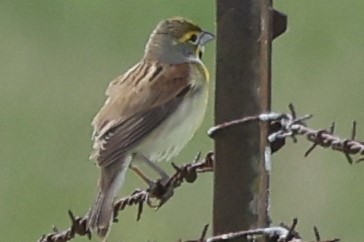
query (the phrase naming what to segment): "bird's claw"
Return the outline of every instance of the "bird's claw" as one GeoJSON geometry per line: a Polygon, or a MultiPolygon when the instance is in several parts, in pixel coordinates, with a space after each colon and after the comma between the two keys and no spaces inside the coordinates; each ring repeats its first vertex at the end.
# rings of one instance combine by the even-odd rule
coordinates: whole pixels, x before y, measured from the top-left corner
{"type": "Polygon", "coordinates": [[[170,179],[159,179],[155,182],[151,183],[148,190],[150,195],[147,202],[148,206],[157,210],[160,208],[173,196],[174,192],[174,188],[170,185],[168,181],[170,179]],[[154,204],[151,200],[150,198],[155,198],[159,200],[158,204],[154,204]]]}

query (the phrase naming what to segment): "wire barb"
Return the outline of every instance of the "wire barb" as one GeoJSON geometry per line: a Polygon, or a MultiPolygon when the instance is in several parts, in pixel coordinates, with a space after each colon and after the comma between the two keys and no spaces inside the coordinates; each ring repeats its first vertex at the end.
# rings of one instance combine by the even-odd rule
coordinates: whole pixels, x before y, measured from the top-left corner
{"type": "Polygon", "coordinates": [[[91,240],[91,233],[87,228],[87,217],[75,217],[73,213],[69,210],[68,213],[69,216],[71,221],[71,227],[63,231],[59,231],[57,227],[53,226],[52,230],[54,231],[46,235],[45,234],[37,241],[40,242],[64,242],[69,241],[75,237],[76,235],[83,236],[87,236],[89,240],[90,238],[91,240]]]}

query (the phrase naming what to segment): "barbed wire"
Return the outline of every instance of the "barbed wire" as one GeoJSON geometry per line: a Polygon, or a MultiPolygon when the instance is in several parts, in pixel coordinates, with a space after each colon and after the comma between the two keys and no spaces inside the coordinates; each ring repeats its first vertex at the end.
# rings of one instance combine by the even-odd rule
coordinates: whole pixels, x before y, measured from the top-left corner
{"type": "MultiPolygon", "coordinates": [[[[246,117],[221,124],[213,127],[208,131],[208,135],[213,138],[225,129],[250,122],[269,122],[269,133],[268,140],[273,152],[278,150],[285,145],[285,139],[290,136],[296,143],[297,139],[296,136],[303,136],[309,141],[313,143],[311,147],[305,152],[305,156],[309,155],[317,146],[331,149],[343,153],[350,164],[354,163],[350,155],[357,155],[364,156],[364,142],[355,140],[356,136],[356,121],[353,125],[350,139],[342,139],[334,134],[334,123],[327,129],[322,129],[318,130],[307,127],[305,122],[313,116],[311,115],[305,115],[301,117],[297,117],[294,107],[292,104],[289,105],[290,113],[266,113],[258,115],[246,117]]],[[[198,174],[201,173],[213,171],[214,155],[210,151],[204,158],[200,159],[200,153],[192,162],[179,167],[172,163],[175,173],[168,179],[164,181],[159,180],[151,187],[144,190],[136,189],[130,196],[119,199],[114,204],[114,214],[113,221],[116,223],[119,212],[130,206],[137,206],[137,220],[140,220],[143,209],[145,204],[153,208],[158,209],[173,196],[174,190],[180,186],[183,182],[193,183],[197,178],[198,174]],[[158,204],[153,204],[153,200],[159,201],[158,204]]],[[[91,232],[87,228],[87,216],[81,217],[75,216],[71,211],[67,211],[71,220],[71,225],[67,230],[60,231],[54,226],[51,232],[42,236],[38,241],[41,242],[64,242],[72,240],[76,235],[91,238],[91,232]]],[[[273,229],[267,228],[264,230],[255,230],[255,232],[263,234],[273,229]]],[[[322,241],[316,238],[316,241],[325,242],[333,242],[339,240],[330,240],[322,241]]],[[[228,236],[243,236],[244,231],[241,231],[242,234],[235,235],[233,234],[228,236]]],[[[220,240],[206,240],[206,242],[222,241],[220,237],[220,240]]],[[[355,162],[364,160],[363,156],[355,162]]],[[[286,240],[286,242],[293,242],[293,240],[286,240]]],[[[297,240],[297,242],[302,242],[302,240],[297,240]]]]}
{"type": "MultiPolygon", "coordinates": [[[[296,229],[298,222],[297,217],[293,221],[291,226],[287,226],[283,224],[279,226],[275,227],[260,228],[256,229],[246,230],[230,233],[223,234],[216,236],[206,238],[207,231],[209,226],[207,225],[204,226],[200,237],[196,240],[188,240],[183,242],[218,242],[226,241],[231,239],[246,238],[253,238],[253,241],[257,237],[262,237],[266,238],[270,242],[305,242],[300,236],[296,229]]],[[[341,240],[336,238],[335,239],[321,240],[320,234],[316,226],[314,227],[315,242],[337,242],[341,240]]],[[[182,242],[180,239],[179,242],[182,242]]]]}
{"type": "MultiPolygon", "coordinates": [[[[224,123],[213,127],[208,131],[208,135],[213,138],[217,136],[221,132],[226,129],[239,125],[255,121],[268,122],[271,130],[271,126],[274,131],[270,131],[268,138],[269,143],[274,146],[277,143],[284,141],[287,137],[291,137],[296,143],[297,139],[296,136],[304,136],[309,141],[313,143],[311,147],[305,152],[305,156],[307,156],[318,146],[325,148],[330,148],[335,151],[338,151],[344,154],[348,162],[351,164],[353,163],[352,155],[357,155],[364,156],[364,142],[356,140],[356,121],[353,122],[351,137],[344,139],[334,134],[335,126],[335,122],[327,129],[314,129],[307,127],[305,121],[312,118],[312,115],[305,115],[301,117],[297,117],[294,107],[291,103],[289,106],[290,113],[273,113],[275,112],[260,114],[261,115],[250,116],[224,123]]],[[[364,160],[364,157],[360,157],[356,162],[357,163],[364,160]]],[[[285,144],[278,145],[278,149],[285,144]]]]}
{"type": "Polygon", "coordinates": [[[136,191],[130,196],[119,200],[114,204],[114,222],[117,217],[119,212],[123,210],[128,206],[134,205],[138,205],[137,220],[140,220],[143,209],[143,206],[146,202],[148,206],[158,209],[173,196],[174,189],[179,187],[184,181],[188,183],[193,183],[197,178],[198,173],[202,173],[214,171],[213,170],[214,157],[212,152],[210,152],[200,161],[200,153],[196,156],[193,162],[180,166],[180,167],[172,163],[173,168],[175,169],[175,173],[165,182],[158,180],[154,185],[154,186],[147,189],[146,190],[136,191]],[[156,198],[159,202],[159,204],[153,206],[151,199],[156,198]]]}
{"type": "MultiPolygon", "coordinates": [[[[204,158],[200,159],[200,153],[196,156],[193,162],[180,166],[180,167],[172,163],[175,170],[175,172],[168,180],[164,181],[159,180],[150,188],[143,190],[136,189],[130,196],[117,200],[114,204],[114,222],[117,222],[117,219],[119,212],[130,206],[138,205],[137,220],[141,218],[142,210],[143,212],[144,203],[153,208],[158,209],[173,196],[174,189],[179,187],[183,182],[192,183],[197,179],[199,173],[209,172],[213,170],[214,157],[212,152],[209,152],[204,158]],[[160,202],[155,206],[152,201],[154,198],[160,202]]],[[[38,242],[66,242],[71,240],[77,236],[86,236],[91,240],[91,231],[87,229],[87,216],[81,217],[75,216],[71,211],[67,211],[71,221],[71,226],[63,231],[58,230],[54,225],[51,233],[42,235],[38,242]]]]}

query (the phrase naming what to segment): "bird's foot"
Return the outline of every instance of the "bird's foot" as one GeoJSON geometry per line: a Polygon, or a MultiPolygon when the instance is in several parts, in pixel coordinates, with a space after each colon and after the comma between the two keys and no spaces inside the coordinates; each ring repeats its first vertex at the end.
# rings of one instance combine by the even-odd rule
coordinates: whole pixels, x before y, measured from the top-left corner
{"type": "Polygon", "coordinates": [[[149,204],[149,205],[157,210],[161,207],[173,196],[174,192],[174,187],[171,185],[169,176],[168,178],[163,177],[165,178],[158,179],[157,181],[151,183],[149,186],[148,190],[150,194],[150,197],[157,199],[159,202],[156,204],[149,204]]]}

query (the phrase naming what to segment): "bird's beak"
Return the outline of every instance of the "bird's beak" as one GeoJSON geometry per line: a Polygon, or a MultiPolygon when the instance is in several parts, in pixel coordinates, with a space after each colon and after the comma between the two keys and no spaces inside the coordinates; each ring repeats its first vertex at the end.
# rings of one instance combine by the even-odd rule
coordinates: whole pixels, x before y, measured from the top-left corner
{"type": "Polygon", "coordinates": [[[215,35],[209,32],[203,31],[200,37],[199,44],[202,45],[202,46],[211,41],[214,39],[215,39],[215,35]]]}

